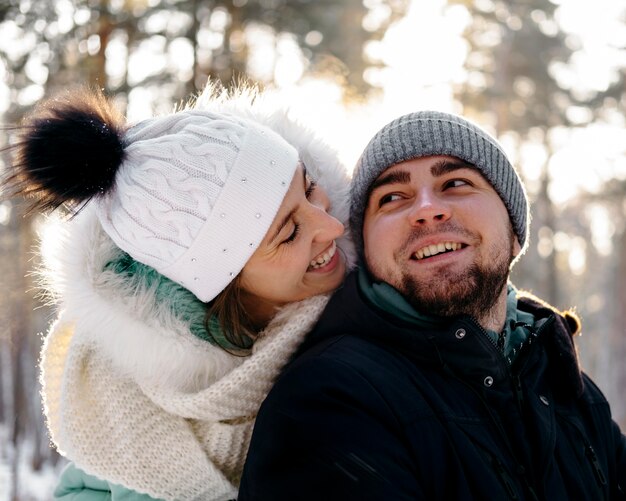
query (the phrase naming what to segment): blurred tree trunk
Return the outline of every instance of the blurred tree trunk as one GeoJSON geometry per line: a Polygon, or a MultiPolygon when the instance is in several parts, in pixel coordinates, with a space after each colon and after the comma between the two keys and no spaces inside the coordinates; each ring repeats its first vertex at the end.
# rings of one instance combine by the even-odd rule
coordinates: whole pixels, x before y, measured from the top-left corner
{"type": "Polygon", "coordinates": [[[230,18],[230,22],[226,29],[225,34],[224,46],[227,47],[230,64],[228,68],[229,75],[223,75],[228,78],[225,81],[239,80],[247,74],[248,46],[244,38],[244,30],[245,28],[243,14],[243,10],[232,7],[232,3],[228,2],[228,7],[230,18]]]}
{"type": "Polygon", "coordinates": [[[95,33],[99,39],[99,49],[95,56],[88,59],[87,74],[89,82],[98,86],[99,88],[104,89],[108,87],[108,81],[106,71],[106,51],[111,34],[114,28],[114,22],[109,10],[109,0],[100,0],[99,9],[99,16],[95,33]]]}
{"type": "MultiPolygon", "coordinates": [[[[6,409],[7,403],[5,393],[5,387],[9,387],[7,379],[8,379],[9,358],[6,354],[8,347],[6,338],[7,334],[4,329],[0,333],[0,425],[5,424],[7,414],[6,409]]],[[[0,322],[3,322],[5,326],[7,325],[3,314],[0,314],[0,322]]],[[[2,457],[3,452],[0,448],[0,457],[2,457]]],[[[4,306],[0,306],[1,309],[4,306]]]]}
{"type": "Polygon", "coordinates": [[[626,328],[624,328],[625,323],[626,305],[626,229],[616,239],[615,258],[616,262],[615,287],[615,305],[616,305],[613,324],[614,326],[610,349],[613,350],[616,370],[615,378],[616,398],[612,400],[614,406],[613,415],[621,419],[621,427],[623,431],[626,430],[626,328]]]}
{"type": "MultiPolygon", "coordinates": [[[[559,284],[560,279],[557,258],[557,252],[553,245],[552,251],[534,264],[541,266],[542,270],[538,277],[540,290],[542,291],[542,299],[559,308],[563,308],[566,306],[561,303],[559,284]]],[[[548,227],[552,233],[558,226],[556,219],[554,203],[549,196],[549,188],[551,180],[547,163],[544,163],[540,180],[540,187],[534,203],[534,220],[535,230],[539,231],[542,226],[548,227]]]]}
{"type": "Polygon", "coordinates": [[[12,450],[10,467],[12,478],[11,499],[18,500],[17,482],[21,448],[20,444],[26,437],[26,431],[31,429],[32,419],[28,399],[34,397],[38,399],[37,393],[27,390],[37,387],[37,379],[30,377],[25,370],[25,362],[29,358],[28,353],[29,346],[28,339],[32,334],[29,321],[32,304],[26,300],[24,291],[28,289],[25,278],[28,252],[27,243],[30,239],[30,219],[22,217],[18,210],[12,210],[9,223],[5,229],[4,248],[5,255],[11,256],[11,260],[5,260],[5,268],[2,273],[7,285],[4,305],[9,337],[10,378],[12,383],[11,392],[12,405],[5,421],[9,431],[10,446],[12,450]]]}
{"type": "Polygon", "coordinates": [[[202,4],[201,0],[193,0],[191,7],[191,11],[193,18],[191,26],[186,35],[193,48],[193,71],[192,78],[186,83],[184,95],[188,96],[196,92],[206,81],[206,76],[202,76],[198,58],[199,53],[198,40],[198,32],[200,28],[200,14],[199,10],[202,4]]]}

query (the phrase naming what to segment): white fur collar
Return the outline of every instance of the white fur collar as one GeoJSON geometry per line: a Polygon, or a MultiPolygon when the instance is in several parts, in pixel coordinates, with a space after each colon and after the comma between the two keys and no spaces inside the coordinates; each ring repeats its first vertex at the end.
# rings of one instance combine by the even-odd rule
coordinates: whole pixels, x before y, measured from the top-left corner
{"type": "MultiPolygon", "coordinates": [[[[117,249],[102,229],[93,211],[88,205],[70,221],[52,217],[46,222],[42,234],[43,276],[46,289],[64,313],[64,317],[76,323],[74,342],[99,346],[121,373],[143,384],[168,386],[181,390],[206,387],[240,364],[243,359],[229,355],[223,350],[193,336],[186,325],[174,316],[167,305],[159,304],[151,291],[138,291],[128,287],[124,280],[113,273],[103,271],[105,264],[115,256],[117,249]]],[[[260,122],[272,128],[297,148],[311,175],[327,192],[332,202],[331,213],[344,222],[348,219],[348,177],[335,152],[294,120],[274,102],[245,92],[234,98],[218,99],[209,90],[196,102],[196,108],[230,113],[260,122]]],[[[355,253],[347,237],[343,237],[338,243],[351,266],[354,262],[355,253]]]]}

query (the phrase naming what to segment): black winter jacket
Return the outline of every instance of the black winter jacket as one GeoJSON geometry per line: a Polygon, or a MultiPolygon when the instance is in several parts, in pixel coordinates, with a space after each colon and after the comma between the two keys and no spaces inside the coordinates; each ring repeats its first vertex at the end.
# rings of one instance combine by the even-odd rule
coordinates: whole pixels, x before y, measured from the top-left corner
{"type": "Polygon", "coordinates": [[[626,499],[626,439],[612,419],[606,398],[588,377],[580,373],[572,338],[579,324],[573,316],[563,316],[534,300],[519,300],[519,307],[533,313],[540,322],[511,367],[475,320],[460,317],[440,333],[419,331],[366,304],[359,294],[355,273],[350,276],[343,288],[336,293],[296,359],[284,371],[259,412],[240,488],[239,500],[479,500],[583,500],[626,499]]]}

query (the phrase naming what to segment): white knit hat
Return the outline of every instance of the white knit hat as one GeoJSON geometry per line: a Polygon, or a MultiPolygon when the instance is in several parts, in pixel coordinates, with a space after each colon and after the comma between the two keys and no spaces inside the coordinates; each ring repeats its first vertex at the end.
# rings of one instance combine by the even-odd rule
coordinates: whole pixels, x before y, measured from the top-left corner
{"type": "Polygon", "coordinates": [[[131,128],[125,135],[124,159],[116,174],[114,188],[94,200],[99,218],[104,229],[118,246],[136,260],[152,267],[160,273],[188,289],[204,302],[210,301],[226,287],[242,269],[265,236],[286,194],[298,164],[298,152],[275,132],[256,123],[230,115],[199,111],[184,111],[164,117],[147,120],[131,128]]]}

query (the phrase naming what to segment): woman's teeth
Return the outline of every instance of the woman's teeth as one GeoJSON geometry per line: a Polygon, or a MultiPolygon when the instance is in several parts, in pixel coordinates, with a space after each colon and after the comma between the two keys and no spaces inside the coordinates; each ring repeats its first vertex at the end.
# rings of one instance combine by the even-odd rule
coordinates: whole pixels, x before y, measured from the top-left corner
{"type": "Polygon", "coordinates": [[[309,269],[317,269],[327,265],[335,254],[337,248],[334,240],[331,246],[325,253],[320,255],[310,262],[309,269]]]}
{"type": "Polygon", "coordinates": [[[425,257],[430,257],[442,253],[449,251],[454,251],[459,249],[463,246],[459,243],[445,242],[432,245],[425,246],[424,248],[420,249],[414,253],[414,257],[418,260],[422,259],[425,257]]]}

